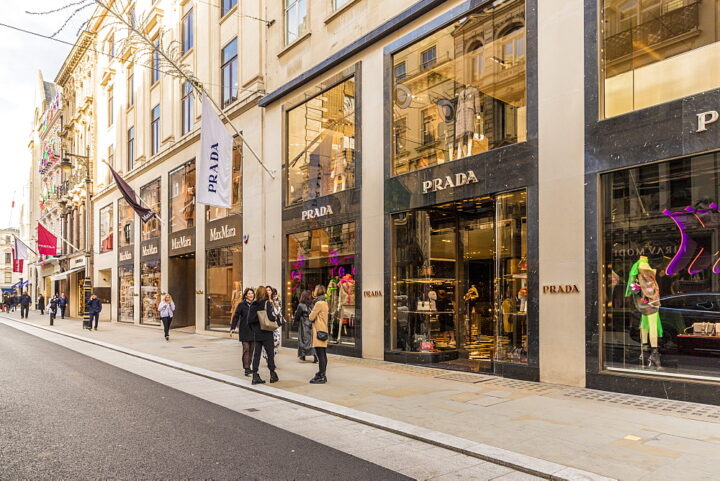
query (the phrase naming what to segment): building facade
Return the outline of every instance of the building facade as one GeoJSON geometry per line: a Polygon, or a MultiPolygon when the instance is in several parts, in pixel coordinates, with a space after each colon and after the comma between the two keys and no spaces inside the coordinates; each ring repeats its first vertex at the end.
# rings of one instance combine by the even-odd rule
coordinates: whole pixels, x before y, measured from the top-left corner
{"type": "MultiPolygon", "coordinates": [[[[331,353],[710,403],[720,403],[720,300],[717,287],[718,152],[720,148],[720,79],[713,68],[720,44],[716,31],[720,0],[598,0],[408,1],[351,0],[209,3],[161,1],[137,2],[132,13],[149,37],[178,42],[183,59],[245,140],[237,139],[233,163],[233,208],[220,210],[195,204],[193,191],[200,127],[198,94],[182,79],[161,73],[122,45],[122,33],[93,25],[95,50],[114,48],[114,55],[99,55],[95,67],[95,179],[92,214],[95,285],[108,288],[111,320],[156,325],[158,296],[169,291],[178,303],[177,326],[222,335],[241,289],[267,283],[277,288],[289,319],[302,292],[323,285],[330,307],[331,353]],[[102,169],[102,160],[115,167],[161,219],[142,225],[102,169]]],[[[283,329],[285,346],[297,343],[296,326],[283,329]]]]}

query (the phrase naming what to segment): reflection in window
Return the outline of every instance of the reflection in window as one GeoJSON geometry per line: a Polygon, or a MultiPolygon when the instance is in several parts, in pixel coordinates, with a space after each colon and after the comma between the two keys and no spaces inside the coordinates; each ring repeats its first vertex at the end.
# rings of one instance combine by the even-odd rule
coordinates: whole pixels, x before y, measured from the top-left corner
{"type": "Polygon", "coordinates": [[[717,28],[717,20],[720,16],[720,0],[602,0],[603,24],[601,46],[605,117],[611,117],[720,87],[720,70],[707,65],[716,65],[720,58],[720,32],[717,28]]]}
{"type": "Polygon", "coordinates": [[[720,195],[720,154],[708,154],[614,172],[602,176],[603,207],[603,258],[602,286],[604,297],[601,310],[601,332],[605,367],[655,374],[720,378],[720,254],[720,212],[718,206],[720,195]]]}
{"type": "Polygon", "coordinates": [[[242,210],[242,197],[241,193],[242,183],[242,143],[239,139],[234,142],[233,153],[232,182],[231,183],[231,209],[214,206],[207,206],[207,219],[210,221],[225,217],[231,214],[239,214],[242,210]]]}
{"type": "Polygon", "coordinates": [[[125,199],[122,198],[118,200],[118,219],[119,247],[125,247],[134,243],[134,236],[135,214],[133,208],[129,205],[125,199]]]}
{"type": "Polygon", "coordinates": [[[170,193],[169,196],[169,228],[170,232],[174,232],[195,226],[195,191],[196,175],[195,162],[191,161],[175,170],[170,173],[169,184],[170,193]]]}
{"type": "MultiPolygon", "coordinates": [[[[289,235],[287,236],[288,259],[286,264],[288,283],[285,294],[285,306],[287,319],[291,319],[298,305],[301,293],[306,290],[312,292],[317,285],[322,285],[327,289],[326,297],[329,308],[329,327],[332,340],[344,344],[355,345],[355,330],[359,320],[356,316],[355,305],[356,301],[355,280],[357,275],[355,261],[356,239],[354,222],[289,235]]],[[[290,326],[290,336],[297,337],[297,324],[290,326]]]]}
{"type": "Polygon", "coordinates": [[[222,50],[222,103],[224,107],[238,99],[238,68],[237,45],[237,37],[227,44],[222,50]]]}
{"type": "Polygon", "coordinates": [[[354,187],[355,178],[355,80],[351,78],[334,87],[321,93],[288,112],[288,204],[299,202],[342,191],[354,187]]]}
{"type": "Polygon", "coordinates": [[[242,278],[242,245],[217,248],[207,250],[207,304],[208,329],[219,328],[226,328],[231,324],[232,310],[232,295],[234,290],[242,292],[240,282],[242,278]]]}
{"type": "Polygon", "coordinates": [[[160,215],[161,204],[160,197],[160,179],[156,180],[142,187],[140,190],[141,205],[154,211],[157,215],[150,220],[147,222],[141,222],[141,240],[148,240],[160,236],[160,223],[157,216],[160,215]]]}
{"type": "Polygon", "coordinates": [[[100,252],[102,253],[110,251],[113,249],[113,205],[110,204],[101,209],[99,213],[100,219],[100,252]]]}
{"type": "Polygon", "coordinates": [[[394,173],[399,174],[455,160],[526,140],[526,58],[524,17],[525,13],[525,0],[509,0],[497,5],[484,8],[466,16],[449,26],[394,54],[393,63],[395,67],[393,117],[394,122],[402,121],[406,127],[406,148],[394,154],[394,173]]]}

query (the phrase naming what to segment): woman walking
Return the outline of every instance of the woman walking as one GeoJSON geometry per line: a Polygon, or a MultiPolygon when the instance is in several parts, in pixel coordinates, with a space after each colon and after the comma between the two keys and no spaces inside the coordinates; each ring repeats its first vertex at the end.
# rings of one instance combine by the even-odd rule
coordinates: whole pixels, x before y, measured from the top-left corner
{"type": "Polygon", "coordinates": [[[158,304],[158,310],[161,317],[162,322],[166,341],[169,341],[169,331],[171,324],[175,308],[175,305],[172,298],[170,294],[166,294],[162,301],[158,304]]]}
{"type": "Polygon", "coordinates": [[[233,325],[238,327],[239,333],[239,340],[242,344],[242,360],[245,376],[251,375],[252,371],[251,367],[254,345],[253,333],[248,323],[248,319],[251,307],[255,298],[255,294],[252,288],[246,288],[242,295],[242,299],[237,305],[233,315],[232,321],[233,325]]]}
{"type": "Polygon", "coordinates": [[[312,341],[319,363],[319,371],[309,382],[313,384],[323,384],[327,382],[326,374],[327,364],[327,355],[326,351],[329,337],[328,328],[328,318],[329,308],[325,296],[325,287],[321,285],[317,285],[314,290],[314,300],[313,308],[309,315],[309,319],[312,323],[312,341]]]}
{"type": "Polygon", "coordinates": [[[45,305],[45,299],[43,295],[44,294],[40,294],[37,300],[37,309],[41,311],[41,315],[44,315],[45,305]]]}
{"type": "Polygon", "coordinates": [[[269,331],[261,329],[259,315],[266,314],[269,321],[276,323],[277,319],[273,305],[268,298],[268,294],[267,289],[263,286],[256,288],[255,299],[251,305],[248,314],[248,324],[250,328],[254,345],[252,368],[252,384],[261,384],[266,382],[260,378],[258,372],[262,351],[264,350],[270,372],[270,383],[274,383],[278,381],[274,359],[273,336],[273,331],[269,331]]]}
{"type": "Polygon", "coordinates": [[[298,306],[293,317],[293,323],[297,324],[298,334],[298,351],[297,355],[300,360],[305,361],[305,357],[312,355],[314,359],[313,362],[319,362],[313,347],[312,334],[312,324],[309,319],[310,309],[309,307],[312,301],[312,297],[310,291],[306,290],[301,293],[298,306]]]}

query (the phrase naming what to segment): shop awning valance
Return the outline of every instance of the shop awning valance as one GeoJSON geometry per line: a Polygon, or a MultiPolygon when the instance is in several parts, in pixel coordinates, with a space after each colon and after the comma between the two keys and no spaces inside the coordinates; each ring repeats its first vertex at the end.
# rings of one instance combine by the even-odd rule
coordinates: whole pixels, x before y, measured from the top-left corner
{"type": "Polygon", "coordinates": [[[52,281],[62,280],[66,279],[68,275],[85,269],[84,265],[83,267],[79,267],[75,268],[56,274],[55,274],[50,277],[52,281]]]}

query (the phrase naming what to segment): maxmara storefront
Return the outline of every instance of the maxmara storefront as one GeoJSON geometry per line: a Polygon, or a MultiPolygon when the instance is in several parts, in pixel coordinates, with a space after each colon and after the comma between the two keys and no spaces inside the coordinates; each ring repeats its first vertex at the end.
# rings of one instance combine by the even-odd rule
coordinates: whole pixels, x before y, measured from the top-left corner
{"type": "MultiPolygon", "coordinates": [[[[269,94],[260,101],[265,110],[264,153],[278,174],[267,191],[266,242],[271,253],[262,265],[268,282],[282,286],[286,314],[291,315],[303,291],[325,286],[331,313],[331,352],[564,384],[713,403],[720,402],[720,292],[718,288],[720,137],[720,79],[705,68],[720,48],[715,27],[702,24],[720,13],[720,2],[656,2],[507,0],[454,2],[420,1],[409,8],[376,12],[358,1],[340,15],[353,15],[375,28],[360,39],[332,28],[336,17],[308,19],[310,33],[291,42],[270,36],[269,94]],[[339,37],[345,46],[328,58],[319,46],[339,37]]],[[[284,332],[286,345],[294,345],[297,331],[292,327],[284,332]]]]}

